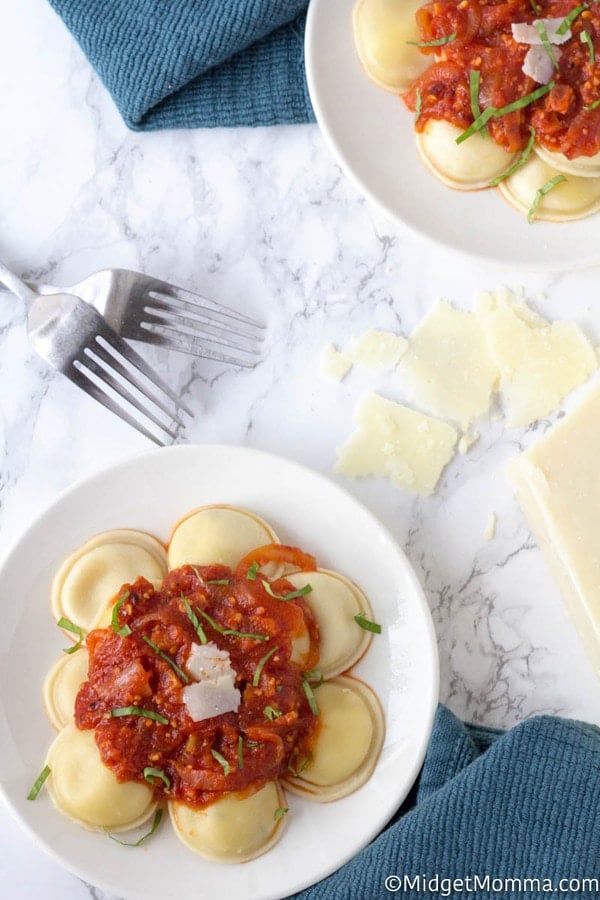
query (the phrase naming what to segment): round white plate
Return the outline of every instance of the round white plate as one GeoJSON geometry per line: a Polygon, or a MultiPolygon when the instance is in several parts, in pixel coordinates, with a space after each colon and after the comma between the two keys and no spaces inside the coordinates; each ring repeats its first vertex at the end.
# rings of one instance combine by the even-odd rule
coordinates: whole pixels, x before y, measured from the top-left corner
{"type": "Polygon", "coordinates": [[[0,744],[2,751],[0,790],[11,811],[43,847],[78,876],[119,897],[158,900],[184,897],[201,889],[202,896],[250,900],[284,897],[324,877],[352,857],[376,835],[403,801],[421,768],[438,696],[437,648],[428,608],[416,578],[401,550],[374,517],[349,495],[325,478],[291,462],[258,451],[236,447],[202,445],[165,448],[123,463],[74,486],[32,525],[6,559],[0,571],[4,599],[0,643],[0,744]],[[66,641],[50,617],[49,598],[51,579],[61,561],[84,540],[105,529],[120,527],[143,529],[166,541],[173,525],[184,513],[202,504],[230,503],[251,509],[271,523],[282,541],[295,544],[315,554],[320,565],[341,572],[358,583],[368,595],[383,630],[354,671],[376,690],[385,711],[387,731],[384,748],[373,776],[363,788],[341,801],[320,805],[288,795],[290,812],[284,837],[268,854],[241,866],[210,863],[186,849],[175,837],[166,818],[158,833],[140,849],[124,848],[101,834],[85,831],[55,811],[45,789],[33,803],[25,798],[40,770],[53,734],[42,707],[42,683],[51,664],[59,657],[66,641]]]}
{"type": "Polygon", "coordinates": [[[422,234],[456,250],[499,262],[553,269],[566,269],[600,262],[599,216],[563,224],[536,222],[530,225],[525,218],[508,206],[495,189],[463,193],[446,187],[425,169],[417,155],[412,115],[399,98],[380,89],[367,78],[355,51],[352,30],[352,11],[355,0],[311,0],[307,22],[305,52],[309,91],[319,126],[336,160],[361,193],[395,221],[401,222],[422,234]]]}

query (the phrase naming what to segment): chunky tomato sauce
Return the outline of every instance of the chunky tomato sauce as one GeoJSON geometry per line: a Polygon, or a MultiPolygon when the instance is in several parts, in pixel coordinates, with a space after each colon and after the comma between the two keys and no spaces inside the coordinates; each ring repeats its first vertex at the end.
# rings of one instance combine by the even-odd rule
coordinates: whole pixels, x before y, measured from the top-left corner
{"type": "MultiPolygon", "coordinates": [[[[313,713],[305,688],[305,672],[318,663],[318,627],[303,597],[284,600],[271,596],[264,587],[262,572],[253,579],[255,562],[288,561],[303,570],[315,569],[315,559],[294,548],[271,545],[254,552],[233,571],[223,566],[195,567],[186,565],[169,573],[158,591],[142,577],[121,589],[115,624],[124,633],[118,634],[113,626],[92,631],[86,638],[90,656],[88,681],[81,686],[75,704],[75,722],[80,729],[93,729],[102,759],[120,781],[134,780],[147,784],[143,773],[146,766],[163,772],[171,786],[154,777],[155,798],[176,799],[198,807],[209,804],[227,792],[254,788],[289,771],[298,771],[307,760],[318,729],[318,716],[313,713]],[[198,722],[192,720],[183,701],[184,678],[143,639],[148,638],[184,673],[192,643],[202,643],[182,599],[186,598],[207,640],[228,651],[242,698],[240,709],[198,722]],[[308,654],[301,665],[291,660],[292,641],[309,631],[308,654]],[[110,711],[131,706],[160,715],[168,724],[139,715],[112,716],[110,711]],[[222,631],[263,636],[263,640],[222,631]]],[[[274,594],[284,596],[295,590],[284,578],[269,583],[274,594]]]]}
{"type": "MultiPolygon", "coordinates": [[[[455,34],[455,38],[442,46],[421,49],[423,53],[436,54],[436,60],[403,97],[410,110],[416,110],[420,94],[421,109],[415,128],[421,132],[429,119],[446,119],[465,131],[474,120],[470,92],[470,72],[476,70],[480,72],[479,105],[480,110],[493,106],[499,109],[533,92],[541,86],[523,73],[522,66],[529,46],[513,40],[511,29],[513,23],[531,23],[538,19],[563,18],[580,5],[579,0],[536,0],[540,12],[536,13],[530,0],[436,0],[423,6],[416,14],[422,42],[436,40],[455,34]]],[[[571,24],[572,38],[560,46],[559,67],[552,79],[554,85],[548,93],[524,108],[490,120],[486,128],[496,142],[512,153],[527,146],[533,126],[537,141],[549,150],[562,152],[569,158],[594,155],[600,151],[600,107],[589,109],[600,97],[600,3],[590,2],[571,24]],[[580,36],[585,29],[596,49],[593,54],[580,36]]]]}

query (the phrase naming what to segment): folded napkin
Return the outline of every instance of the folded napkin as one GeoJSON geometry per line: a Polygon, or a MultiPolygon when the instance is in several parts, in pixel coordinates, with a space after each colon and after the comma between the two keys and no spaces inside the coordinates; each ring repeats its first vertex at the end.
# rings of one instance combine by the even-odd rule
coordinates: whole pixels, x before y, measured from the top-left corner
{"type": "Polygon", "coordinates": [[[294,896],[303,900],[376,900],[382,898],[450,897],[455,898],[546,898],[553,888],[558,896],[590,900],[600,898],[600,728],[580,722],[548,716],[531,718],[507,733],[464,725],[444,707],[438,709],[426,758],[416,789],[400,814],[365,850],[331,877],[294,896]]]}
{"type": "Polygon", "coordinates": [[[113,98],[128,127],[135,130],[266,125],[315,121],[305,79],[303,41],[307,0],[108,0],[49,0],[70,29],[113,98]]]}

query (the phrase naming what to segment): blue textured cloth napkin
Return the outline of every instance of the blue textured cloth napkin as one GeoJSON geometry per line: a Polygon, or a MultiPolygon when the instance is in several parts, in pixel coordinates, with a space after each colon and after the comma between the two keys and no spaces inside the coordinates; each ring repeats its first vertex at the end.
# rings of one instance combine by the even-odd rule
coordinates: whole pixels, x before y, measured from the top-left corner
{"type": "Polygon", "coordinates": [[[533,900],[549,897],[553,889],[556,897],[596,900],[600,897],[600,727],[550,716],[530,718],[507,733],[465,725],[444,707],[439,707],[424,765],[417,786],[400,814],[366,849],[331,877],[294,896],[303,900],[378,900],[382,898],[483,898],[533,900]]]}
{"type": "Polygon", "coordinates": [[[128,127],[135,130],[266,125],[314,121],[305,78],[303,42],[307,0],[107,0],[49,0],[69,28],[114,99],[128,127]]]}

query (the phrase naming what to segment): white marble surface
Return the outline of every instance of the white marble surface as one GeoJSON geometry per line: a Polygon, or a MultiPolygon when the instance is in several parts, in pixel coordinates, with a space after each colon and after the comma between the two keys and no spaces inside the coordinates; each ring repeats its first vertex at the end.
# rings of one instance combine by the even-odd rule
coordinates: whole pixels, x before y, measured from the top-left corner
{"type": "MultiPolygon", "coordinates": [[[[330,157],[316,126],[232,131],[219,130],[138,135],[126,131],[110,99],[71,37],[44,0],[0,0],[0,112],[0,255],[19,272],[65,285],[107,265],[136,268],[199,290],[265,320],[269,324],[265,360],[251,373],[147,348],[145,354],[197,412],[187,441],[243,444],[276,452],[331,475],[336,446],[349,434],[352,409],[361,390],[377,385],[393,398],[400,395],[398,385],[355,371],[340,385],[319,380],[317,361],[321,347],[376,325],[408,332],[435,298],[442,296],[467,309],[479,290],[522,285],[542,313],[574,318],[600,344],[599,271],[547,274],[495,268],[443,250],[385,220],[358,195],[330,157]]],[[[550,712],[600,722],[600,685],[585,656],[504,476],[505,462],[549,427],[550,419],[524,431],[505,432],[502,423],[483,423],[481,442],[447,468],[436,496],[422,500],[375,480],[344,484],[389,527],[406,551],[427,593],[439,641],[442,700],[462,717],[502,728],[534,714],[550,712]],[[497,513],[497,536],[486,542],[484,533],[490,511],[497,513]]],[[[99,469],[146,449],[149,442],[44,365],[28,347],[22,303],[0,294],[0,530],[3,551],[63,488],[99,469]]],[[[0,807],[0,898],[61,900],[102,896],[45,856],[0,807]]]]}

